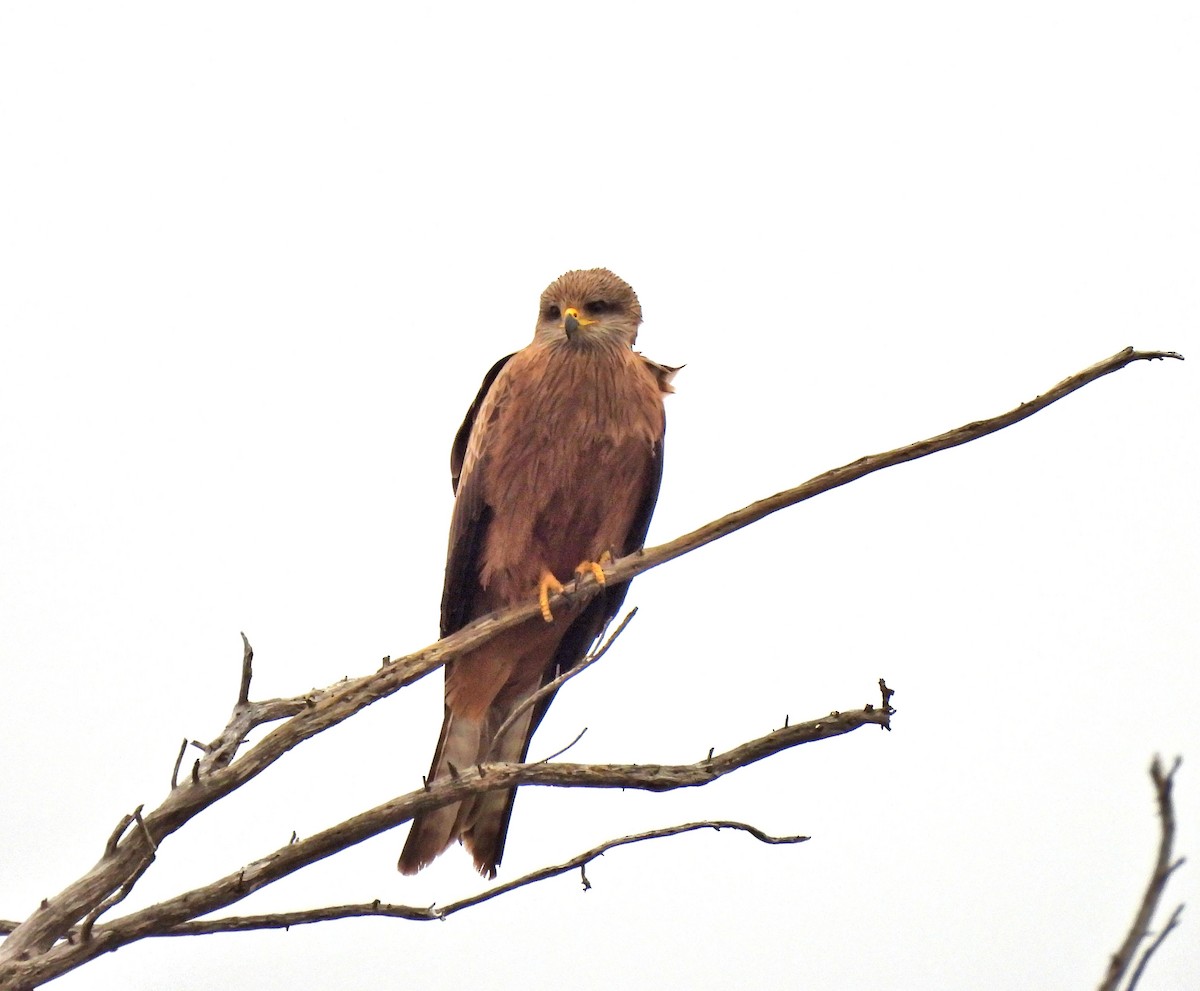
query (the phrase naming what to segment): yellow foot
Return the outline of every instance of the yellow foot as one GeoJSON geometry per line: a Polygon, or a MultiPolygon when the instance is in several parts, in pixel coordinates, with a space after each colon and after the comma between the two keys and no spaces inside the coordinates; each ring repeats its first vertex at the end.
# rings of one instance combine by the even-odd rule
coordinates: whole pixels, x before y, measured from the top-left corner
{"type": "Polygon", "coordinates": [[[604,565],[611,564],[612,560],[612,554],[608,551],[604,551],[600,556],[599,561],[582,561],[575,569],[575,573],[581,576],[590,573],[600,585],[606,584],[606,576],[603,569],[604,565]]]}
{"type": "Polygon", "coordinates": [[[548,623],[553,622],[553,615],[550,608],[549,601],[550,595],[561,593],[564,587],[549,570],[544,570],[540,577],[538,587],[538,598],[543,619],[548,623]]]}

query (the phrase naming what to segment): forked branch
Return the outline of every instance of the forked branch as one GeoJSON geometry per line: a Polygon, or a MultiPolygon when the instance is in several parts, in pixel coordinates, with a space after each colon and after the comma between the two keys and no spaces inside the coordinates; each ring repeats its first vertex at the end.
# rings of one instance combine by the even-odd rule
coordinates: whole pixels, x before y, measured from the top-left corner
{"type": "MultiPolygon", "coordinates": [[[[199,746],[204,754],[179,781],[180,756],[167,799],[143,818],[136,833],[118,832],[98,863],[60,893],[46,900],[0,945],[0,987],[34,984],[60,974],[121,941],[114,923],[104,927],[93,914],[101,906],[112,907],[141,873],[148,846],[153,849],[197,814],[249,781],[298,745],[417,680],[509,628],[534,617],[540,609],[531,603],[480,618],[450,637],[394,661],[386,660],[381,669],[294,698],[252,702],[249,698],[252,652],[246,642],[237,699],[229,723],[215,741],[199,746]],[[247,736],[255,727],[280,722],[255,745],[244,748],[247,736]],[[78,925],[91,918],[90,939],[69,946],[59,941],[79,937],[78,925]]],[[[1029,417],[1088,383],[1137,361],[1181,357],[1173,352],[1138,352],[1128,348],[1058,383],[1046,393],[1008,412],[885,453],[868,456],[818,476],[794,488],[763,499],[670,542],[624,557],[607,569],[608,581],[623,581],[786,508],[874,472],[975,440],[1029,417]]],[[[486,787],[508,787],[521,783],[598,785],[595,780],[549,781],[549,777],[577,765],[484,765],[493,776],[486,787]]],[[[552,603],[589,599],[600,590],[590,575],[569,585],[552,603]]],[[[433,787],[405,809],[405,817],[428,806],[438,789],[433,787]]],[[[455,788],[485,788],[471,773],[452,783],[455,788]]],[[[174,926],[201,912],[171,918],[174,926]]],[[[617,774],[612,780],[622,786],[632,786],[617,774]]]]}
{"type": "MultiPolygon", "coordinates": [[[[0,988],[33,986],[81,965],[93,957],[147,937],[173,935],[185,923],[238,902],[254,892],[301,869],[411,819],[416,814],[479,792],[528,785],[567,787],[637,789],[657,792],[706,785],[730,772],[799,745],[842,735],[866,725],[889,726],[892,709],[887,703],[892,691],[880,682],[885,704],[846,712],[834,712],[820,719],[785,726],[717,755],[710,754],[695,763],[680,765],[519,764],[493,763],[463,771],[457,778],[400,796],[312,836],[299,839],[210,884],[106,923],[90,925],[86,940],[72,926],[63,940],[35,957],[5,964],[0,971],[0,988]]],[[[790,838],[775,838],[745,826],[764,842],[799,842],[790,838]]],[[[523,884],[554,875],[558,868],[548,868],[526,879],[523,884]]],[[[585,853],[562,869],[586,862],[591,857],[585,853]]],[[[467,907],[494,895],[486,894],[458,907],[467,907]]],[[[611,842],[618,846],[632,840],[625,838],[611,842]]]]}
{"type": "MultiPolygon", "coordinates": [[[[1153,918],[1170,877],[1184,862],[1183,858],[1172,860],[1176,826],[1172,793],[1174,776],[1180,767],[1181,759],[1177,757],[1165,773],[1157,755],[1151,765],[1150,774],[1154,785],[1160,820],[1160,840],[1155,866],[1133,922],[1118,952],[1112,956],[1106,976],[1099,987],[1100,991],[1117,991],[1134,962],[1139,945],[1150,938],[1153,918]]],[[[1171,931],[1178,926],[1183,908],[1182,904],[1177,906],[1164,926],[1143,951],[1125,987],[1125,991],[1134,991],[1150,959],[1171,931]]]]}

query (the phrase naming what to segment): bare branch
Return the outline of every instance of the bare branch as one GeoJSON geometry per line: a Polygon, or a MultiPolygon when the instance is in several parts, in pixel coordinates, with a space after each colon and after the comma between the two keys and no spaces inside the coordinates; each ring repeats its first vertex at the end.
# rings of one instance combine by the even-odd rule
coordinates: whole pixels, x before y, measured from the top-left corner
{"type": "MultiPolygon", "coordinates": [[[[1169,358],[1183,360],[1178,353],[1157,351],[1139,352],[1130,347],[1063,380],[1045,393],[1007,412],[989,419],[973,422],[930,438],[883,453],[867,456],[819,475],[798,486],[758,501],[674,540],[621,559],[606,571],[607,581],[621,581],[673,559],[779,511],[883,469],[911,461],[976,440],[1026,419],[1086,385],[1137,361],[1169,358]]],[[[587,575],[583,580],[583,587],[594,592],[594,579],[587,575]]],[[[536,606],[530,605],[528,615],[536,614],[536,606]]],[[[565,596],[577,594],[569,590],[565,596]]]]}
{"type": "MultiPolygon", "coordinates": [[[[252,652],[244,641],[242,679],[233,714],[222,735],[208,745],[187,779],[175,786],[161,805],[145,816],[145,835],[158,844],[200,812],[250,780],[295,747],[510,628],[538,616],[540,609],[532,599],[529,603],[482,617],[450,637],[382,666],[380,670],[293,698],[248,702],[248,685],[252,652]],[[250,731],[261,724],[285,720],[244,752],[238,753],[250,731]]],[[[1040,397],[992,419],[971,423],[938,436],[835,468],[797,487],[759,501],[670,542],[617,560],[607,571],[609,582],[622,582],[783,509],[876,471],[974,440],[1026,418],[1092,381],[1136,361],[1181,357],[1173,352],[1137,352],[1130,347],[1064,380],[1040,397]]],[[[57,895],[47,899],[0,945],[0,986],[16,973],[30,974],[31,957],[47,951],[135,872],[144,854],[143,838],[117,833],[119,840],[96,864],[57,895]]],[[[594,578],[585,576],[551,599],[552,605],[586,601],[600,592],[594,578]]],[[[451,785],[468,790],[476,786],[474,775],[464,774],[451,785]]],[[[571,765],[545,765],[525,773],[558,771],[571,765]]],[[[440,789],[432,786],[424,795],[430,808],[440,789]]],[[[95,956],[102,935],[99,931],[88,950],[95,956]]],[[[520,783],[502,773],[503,787],[520,783]]],[[[52,976],[63,971],[52,967],[39,973],[52,976]]],[[[103,929],[112,938],[119,936],[110,926],[103,929]]]]}
{"type": "Polygon", "coordinates": [[[511,881],[441,907],[434,905],[423,907],[387,904],[377,901],[292,912],[222,918],[187,922],[159,935],[166,936],[191,935],[281,928],[330,920],[363,917],[385,917],[416,921],[444,920],[452,915],[518,889],[583,867],[609,850],[634,843],[677,835],[702,829],[742,831],[767,844],[798,844],[809,840],[808,836],[774,836],[746,823],[723,820],[713,820],[688,823],[646,831],[607,841],[556,865],[544,867],[511,881]]]}
{"type": "MultiPolygon", "coordinates": [[[[1119,950],[1111,959],[1107,974],[1099,987],[1101,991],[1116,991],[1133,960],[1139,944],[1149,936],[1153,918],[1164,890],[1173,872],[1184,863],[1183,859],[1171,861],[1176,828],[1176,823],[1172,797],[1173,779],[1182,761],[1177,756],[1168,772],[1164,773],[1160,759],[1156,755],[1149,770],[1155,787],[1160,819],[1161,833],[1156,864],[1134,920],[1119,950]]],[[[1149,959],[1171,930],[1177,926],[1182,905],[1176,909],[1168,923],[1143,954],[1125,990],[1130,991],[1136,986],[1149,959]]]]}
{"type": "MultiPolygon", "coordinates": [[[[725,829],[745,832],[767,845],[796,844],[810,840],[809,836],[775,836],[746,823],[726,820],[710,820],[660,828],[607,841],[560,864],[539,869],[514,880],[441,907],[434,905],[426,907],[388,904],[380,901],[325,907],[301,911],[220,918],[185,922],[155,935],[165,937],[275,929],[339,919],[366,917],[383,917],[417,921],[443,920],[465,909],[473,907],[513,890],[560,875],[588,863],[612,849],[638,842],[709,828],[719,831],[725,829]]],[[[18,923],[0,920],[0,932],[11,931],[18,923]]],[[[585,890],[591,886],[585,882],[585,890]]]]}
{"type": "Polygon", "coordinates": [[[93,928],[89,942],[69,941],[70,928],[62,934],[63,940],[32,959],[17,958],[0,965],[0,987],[34,985],[58,976],[97,956],[146,937],[164,935],[196,917],[219,910],[296,871],[411,819],[414,815],[479,792],[529,785],[568,787],[640,789],[657,792],[705,785],[733,771],[799,745],[842,735],[866,725],[887,724],[892,711],[871,706],[797,724],[767,734],[697,763],[680,765],[562,764],[489,763],[477,768],[459,770],[457,778],[439,782],[391,800],[318,833],[291,843],[205,886],[93,928]]]}

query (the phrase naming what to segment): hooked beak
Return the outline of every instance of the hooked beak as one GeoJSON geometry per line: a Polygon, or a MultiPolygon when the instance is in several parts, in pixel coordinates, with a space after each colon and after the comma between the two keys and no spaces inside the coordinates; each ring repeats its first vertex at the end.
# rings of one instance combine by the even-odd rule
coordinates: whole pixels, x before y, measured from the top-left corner
{"type": "Polygon", "coordinates": [[[580,327],[584,327],[595,323],[597,321],[581,318],[577,309],[573,307],[569,307],[564,311],[563,328],[569,341],[580,327]]]}

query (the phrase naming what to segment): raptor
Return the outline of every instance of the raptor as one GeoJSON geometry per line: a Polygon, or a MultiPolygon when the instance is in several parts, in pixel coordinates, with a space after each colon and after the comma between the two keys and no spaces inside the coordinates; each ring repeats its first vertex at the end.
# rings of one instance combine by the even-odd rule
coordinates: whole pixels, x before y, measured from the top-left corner
{"type": "MultiPolygon", "coordinates": [[[[447,636],[481,615],[537,596],[542,613],[446,665],[444,719],[428,782],[487,760],[522,761],[552,697],[542,698],[496,735],[510,715],[541,686],[580,663],[622,603],[629,583],[606,583],[605,564],[643,545],[660,486],[665,424],[663,400],[676,369],[655,363],[633,350],[643,315],[634,289],[605,268],[566,272],[542,293],[533,342],[491,367],[455,438],[451,455],[451,482],[455,493],[441,610],[441,635],[447,636]],[[577,574],[592,574],[605,588],[591,601],[550,610],[550,597],[577,574]]],[[[401,873],[414,874],[459,839],[482,875],[494,877],[502,856],[516,790],[490,792],[419,815],[414,821],[398,865],[401,873]]]]}

